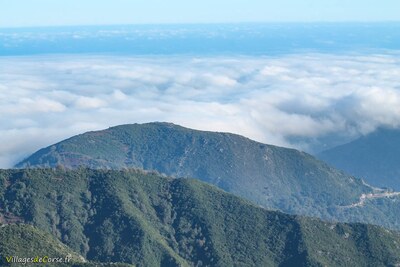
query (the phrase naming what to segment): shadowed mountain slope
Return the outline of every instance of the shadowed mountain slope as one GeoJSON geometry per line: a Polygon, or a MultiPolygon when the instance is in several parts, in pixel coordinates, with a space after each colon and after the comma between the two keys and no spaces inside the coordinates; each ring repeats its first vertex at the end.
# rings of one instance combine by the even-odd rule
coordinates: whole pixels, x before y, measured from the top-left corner
{"type": "Polygon", "coordinates": [[[334,166],[358,177],[361,177],[374,186],[385,187],[389,187],[400,191],[400,129],[380,129],[372,133],[347,144],[342,145],[320,153],[318,157],[334,166]]]}

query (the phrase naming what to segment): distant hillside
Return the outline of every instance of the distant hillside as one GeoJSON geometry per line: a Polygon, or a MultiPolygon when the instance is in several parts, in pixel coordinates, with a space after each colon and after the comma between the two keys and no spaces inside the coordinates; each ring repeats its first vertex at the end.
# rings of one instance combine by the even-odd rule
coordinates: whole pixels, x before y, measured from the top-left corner
{"type": "Polygon", "coordinates": [[[346,175],[309,155],[300,151],[268,145],[256,142],[241,136],[227,133],[198,131],[167,123],[149,123],[118,126],[102,131],[85,133],[40,150],[16,166],[19,167],[54,167],[59,165],[68,168],[76,168],[80,166],[87,166],[91,168],[102,168],[119,169],[135,167],[147,170],[153,170],[178,177],[194,177],[217,186],[227,191],[243,197],[269,209],[276,209],[287,213],[319,217],[325,219],[355,222],[365,222],[383,225],[387,227],[400,229],[399,215],[400,207],[388,198],[373,199],[360,206],[348,207],[359,201],[362,194],[374,193],[374,189],[351,176],[346,175]]]}
{"type": "MultiPolygon", "coordinates": [[[[375,226],[356,224],[327,223],[319,220],[288,215],[259,208],[248,202],[204,183],[190,179],[173,179],[133,170],[115,171],[79,169],[66,171],[60,169],[0,170],[0,200],[1,216],[28,223],[51,234],[90,260],[102,262],[121,262],[132,263],[138,266],[349,266],[395,266],[400,263],[400,237],[398,233],[375,226]]],[[[62,247],[46,235],[36,238],[42,234],[30,226],[8,226],[0,229],[0,236],[8,236],[0,239],[0,247],[15,246],[21,254],[28,253],[27,244],[31,245],[36,253],[51,253],[50,248],[36,240],[48,241],[52,248],[62,247]],[[27,238],[33,238],[26,244],[21,241],[27,238]],[[43,246],[43,250],[36,250],[36,246],[43,246]],[[18,243],[12,244],[14,236],[18,243]]],[[[62,251],[63,256],[68,251],[62,251]]]]}
{"type": "Polygon", "coordinates": [[[380,129],[370,134],[362,137],[354,141],[320,153],[318,157],[336,167],[356,176],[364,179],[369,183],[375,186],[392,188],[396,190],[400,190],[400,129],[380,129]]]}

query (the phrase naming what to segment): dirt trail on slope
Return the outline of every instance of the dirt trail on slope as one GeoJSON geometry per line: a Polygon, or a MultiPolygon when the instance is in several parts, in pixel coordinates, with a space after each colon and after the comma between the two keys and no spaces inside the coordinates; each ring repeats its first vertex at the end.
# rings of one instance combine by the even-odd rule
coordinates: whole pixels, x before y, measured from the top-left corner
{"type": "Polygon", "coordinates": [[[363,180],[362,181],[365,186],[366,186],[370,187],[373,191],[373,193],[363,194],[359,197],[359,202],[349,205],[345,206],[341,206],[341,207],[346,208],[351,208],[363,206],[367,200],[373,199],[388,198],[400,196],[400,192],[391,192],[385,189],[374,187],[368,184],[363,180]]]}

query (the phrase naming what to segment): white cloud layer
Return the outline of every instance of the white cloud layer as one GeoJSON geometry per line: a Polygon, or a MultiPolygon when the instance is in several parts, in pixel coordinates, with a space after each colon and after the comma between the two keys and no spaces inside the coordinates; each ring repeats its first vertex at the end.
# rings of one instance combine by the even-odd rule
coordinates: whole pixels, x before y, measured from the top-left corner
{"type": "Polygon", "coordinates": [[[305,150],[322,149],[325,141],[328,146],[339,140],[347,140],[372,131],[378,127],[400,127],[400,54],[374,55],[335,55],[309,54],[274,57],[231,57],[197,58],[186,56],[169,57],[57,56],[5,57],[0,59],[0,167],[9,167],[38,149],[79,133],[127,123],[158,121],[167,121],[196,129],[234,132],[265,143],[294,147],[305,150]]]}

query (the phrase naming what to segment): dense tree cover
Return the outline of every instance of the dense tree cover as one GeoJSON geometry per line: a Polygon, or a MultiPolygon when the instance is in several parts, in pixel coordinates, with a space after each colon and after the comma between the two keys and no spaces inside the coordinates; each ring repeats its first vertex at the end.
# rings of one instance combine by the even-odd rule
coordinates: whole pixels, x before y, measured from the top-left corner
{"type": "Polygon", "coordinates": [[[364,206],[360,206],[349,209],[345,207],[359,201],[360,195],[373,192],[372,188],[363,184],[361,180],[348,176],[305,153],[296,150],[267,145],[233,134],[197,131],[166,123],[149,123],[118,126],[101,131],[82,134],[41,150],[19,164],[18,167],[55,167],[59,165],[69,168],[76,168],[83,166],[98,168],[120,169],[134,167],[149,170],[153,170],[177,177],[194,177],[252,201],[257,204],[269,209],[279,210],[286,213],[319,217],[325,220],[337,220],[345,222],[362,222],[376,224],[395,229],[400,229],[400,211],[399,198],[372,200],[366,202],[364,206]]]}
{"type": "MultiPolygon", "coordinates": [[[[14,222],[30,224],[45,232],[46,237],[38,240],[51,240],[50,247],[57,248],[55,238],[61,241],[74,251],[91,261],[100,262],[121,262],[143,266],[351,266],[391,266],[400,263],[400,234],[372,225],[329,223],[310,218],[288,215],[275,211],[268,211],[249,202],[210,185],[191,179],[174,179],[154,173],[130,169],[117,171],[113,170],[93,170],[82,168],[72,170],[50,169],[0,170],[0,217],[3,224],[14,222]],[[54,238],[47,238],[50,233],[54,238]]],[[[32,239],[31,244],[38,246],[43,244],[32,239]]],[[[24,252],[23,244],[16,244],[17,248],[24,252]]],[[[9,225],[0,229],[11,229],[9,225]]],[[[23,229],[22,234],[30,232],[23,229]]],[[[51,253],[46,246],[45,251],[51,253]]]]}
{"type": "Polygon", "coordinates": [[[0,228],[0,266],[57,266],[64,267],[68,266],[77,267],[94,267],[99,266],[128,267],[133,265],[114,263],[116,264],[92,263],[88,262],[80,255],[73,251],[67,246],[48,233],[42,231],[31,225],[17,224],[3,224],[0,228]],[[46,261],[46,263],[31,262],[23,263],[18,263],[18,259],[23,261],[25,257],[28,258],[39,261],[40,257],[42,261],[46,261]],[[14,260],[13,260],[9,257],[14,257],[14,260]],[[69,260],[66,259],[68,256],[69,260]]]}

